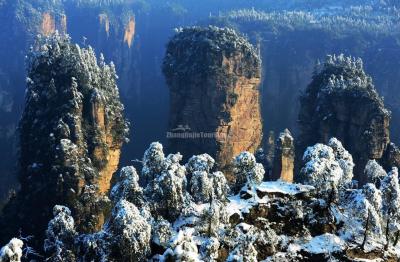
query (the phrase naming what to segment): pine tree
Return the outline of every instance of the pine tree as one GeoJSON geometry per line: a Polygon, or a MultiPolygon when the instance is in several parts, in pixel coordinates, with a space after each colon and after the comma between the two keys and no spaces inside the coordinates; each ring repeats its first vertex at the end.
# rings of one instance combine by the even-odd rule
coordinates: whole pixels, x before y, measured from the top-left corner
{"type": "Polygon", "coordinates": [[[377,160],[372,160],[368,161],[366,166],[365,167],[364,174],[367,178],[369,183],[373,183],[374,184],[378,187],[380,187],[381,182],[387,174],[385,170],[375,161],[377,160]]]}
{"type": "Polygon", "coordinates": [[[63,261],[70,262],[76,261],[74,246],[74,243],[76,235],[74,220],[71,215],[71,211],[67,207],[61,206],[56,205],[53,209],[53,213],[54,217],[49,223],[46,232],[46,238],[44,242],[44,250],[46,253],[47,259],[48,261],[59,262],[63,261]]]}
{"type": "Polygon", "coordinates": [[[328,146],[321,144],[317,144],[311,147],[308,147],[303,156],[303,161],[305,164],[301,171],[302,178],[303,178],[305,183],[314,186],[321,197],[329,201],[329,203],[337,201],[338,195],[338,187],[343,176],[343,171],[340,166],[338,162],[335,160],[335,156],[332,148],[328,146]]]}
{"type": "Polygon", "coordinates": [[[181,214],[183,209],[190,200],[186,188],[187,184],[185,167],[179,164],[182,159],[181,154],[171,154],[165,157],[160,143],[152,143],[146,152],[144,157],[144,161],[143,175],[149,179],[145,192],[145,198],[148,203],[152,213],[156,217],[161,216],[171,222],[178,218],[181,214]]]}
{"type": "Polygon", "coordinates": [[[114,256],[119,258],[123,261],[144,261],[150,253],[151,226],[141,214],[135,205],[125,200],[120,200],[113,209],[110,220],[104,230],[109,232],[112,236],[112,245],[111,250],[117,250],[117,254],[113,254],[114,256]]]}
{"type": "Polygon", "coordinates": [[[158,142],[153,142],[145,152],[143,158],[143,165],[142,172],[141,172],[144,182],[145,186],[146,185],[156,178],[155,177],[161,173],[163,167],[163,163],[165,159],[165,156],[163,150],[163,146],[158,142]]]}
{"type": "Polygon", "coordinates": [[[9,243],[0,249],[0,262],[21,262],[21,260],[23,252],[22,248],[24,244],[22,240],[16,238],[12,238],[9,243]]]}
{"type": "Polygon", "coordinates": [[[382,181],[380,189],[382,193],[383,205],[382,204],[383,216],[385,220],[384,230],[385,230],[384,234],[386,238],[386,249],[391,245],[395,246],[398,243],[400,230],[400,213],[398,212],[400,209],[400,190],[398,176],[398,172],[397,168],[393,168],[388,174],[382,181]]]}
{"type": "Polygon", "coordinates": [[[212,157],[207,154],[196,156],[191,157],[186,165],[186,169],[191,176],[190,185],[190,192],[195,202],[200,203],[207,203],[211,199],[216,199],[220,201],[225,201],[229,191],[229,187],[226,178],[222,172],[218,172],[210,173],[215,161],[212,157]]]}
{"type": "Polygon", "coordinates": [[[255,156],[249,152],[243,152],[235,157],[233,163],[234,171],[234,175],[236,179],[235,187],[234,189],[236,193],[246,184],[251,185],[249,186],[257,185],[261,183],[264,177],[265,171],[262,164],[256,162],[255,156]]]}
{"type": "Polygon", "coordinates": [[[122,168],[119,174],[118,181],[112,189],[111,192],[111,198],[115,203],[123,199],[133,203],[136,207],[141,208],[144,204],[144,194],[142,189],[139,184],[139,177],[136,170],[133,166],[128,166],[122,168]]]}

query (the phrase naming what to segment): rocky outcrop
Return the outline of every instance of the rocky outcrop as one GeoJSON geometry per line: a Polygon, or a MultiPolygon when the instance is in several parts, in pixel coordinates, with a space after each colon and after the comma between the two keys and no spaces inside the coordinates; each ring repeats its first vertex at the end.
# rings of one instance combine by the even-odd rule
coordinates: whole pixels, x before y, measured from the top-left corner
{"type": "Polygon", "coordinates": [[[285,129],[279,136],[276,142],[273,167],[272,178],[274,180],[280,179],[287,182],[293,182],[294,174],[293,176],[294,166],[295,151],[294,146],[294,140],[289,130],[285,129]]]}
{"type": "MultiPolygon", "coordinates": [[[[172,38],[168,45],[163,67],[163,71],[170,89],[170,131],[169,135],[170,148],[174,151],[178,151],[186,155],[198,154],[204,152],[212,154],[217,160],[222,170],[227,171],[233,157],[243,151],[255,152],[261,142],[262,134],[262,125],[260,111],[259,88],[261,70],[260,65],[260,60],[255,49],[243,38],[230,29],[223,29],[215,27],[201,28],[185,28],[172,38]]],[[[235,179],[228,177],[231,182],[235,179]]]]}
{"type": "Polygon", "coordinates": [[[67,33],[67,16],[64,14],[59,14],[53,15],[52,13],[48,12],[44,12],[42,15],[42,20],[41,27],[39,31],[42,35],[47,36],[51,35],[51,34],[55,33],[57,29],[60,33],[65,34],[67,33]]]}
{"type": "Polygon", "coordinates": [[[79,231],[90,232],[100,229],[109,209],[108,191],[110,187],[110,180],[118,165],[121,147],[127,134],[127,125],[122,113],[123,109],[116,84],[116,75],[114,66],[105,64],[103,56],[98,62],[92,48],[84,49],[71,43],[68,37],[54,36],[37,40],[41,44],[29,54],[29,68],[25,106],[24,112],[20,122],[20,148],[19,175],[21,188],[17,195],[5,208],[1,223],[6,230],[2,231],[2,238],[17,234],[20,227],[22,235],[33,235],[38,242],[42,237],[54,205],[64,204],[70,207],[79,231]]]}
{"type": "Polygon", "coordinates": [[[99,21],[101,26],[104,27],[104,31],[106,32],[108,38],[110,34],[110,21],[107,14],[103,13],[101,14],[99,14],[99,21]]]}
{"type": "Polygon", "coordinates": [[[369,159],[379,160],[388,168],[394,165],[398,166],[399,162],[394,161],[396,150],[389,150],[393,153],[387,152],[389,143],[389,130],[390,112],[385,107],[382,99],[375,89],[371,79],[364,71],[361,59],[341,56],[329,56],[323,65],[315,73],[312,81],[300,99],[301,105],[299,117],[300,134],[297,155],[299,161],[306,147],[319,142],[326,143],[332,137],[337,137],[353,156],[355,164],[355,176],[362,183],[366,182],[362,176],[365,165],[369,159]],[[391,157],[386,156],[391,153],[391,157]]]}
{"type": "Polygon", "coordinates": [[[127,25],[126,26],[124,34],[124,41],[128,46],[130,48],[133,42],[133,41],[135,34],[135,28],[136,24],[135,19],[133,16],[129,18],[129,21],[127,25]]]}
{"type": "Polygon", "coordinates": [[[47,12],[43,14],[42,19],[42,23],[41,32],[42,34],[47,36],[53,33],[54,33],[55,29],[55,23],[54,18],[47,12]]]}
{"type": "MultiPolygon", "coordinates": [[[[337,214],[332,215],[332,210],[346,213],[353,209],[356,214],[363,214],[363,205],[365,200],[363,194],[357,194],[359,190],[350,190],[345,193],[345,199],[355,206],[346,206],[346,209],[341,209],[335,204],[330,207],[323,201],[317,197],[316,188],[308,185],[296,184],[277,181],[265,182],[256,187],[254,191],[241,192],[240,197],[232,197],[227,207],[230,225],[242,226],[242,230],[253,237],[253,245],[257,251],[257,261],[286,261],[290,262],[309,261],[329,261],[334,260],[351,262],[359,261],[364,259],[382,261],[398,261],[398,256],[392,248],[385,252],[383,245],[373,243],[373,234],[367,235],[367,245],[362,244],[365,228],[357,228],[347,229],[346,224],[353,226],[365,226],[367,215],[358,220],[359,224],[351,223],[359,218],[355,216],[345,216],[345,221],[337,221],[341,216],[337,214]],[[357,238],[352,234],[356,232],[362,236],[357,238]],[[343,232],[348,234],[343,238],[343,232]],[[351,241],[345,239],[350,236],[351,241]],[[248,201],[246,205],[242,203],[248,201]],[[348,231],[343,231],[344,227],[348,231]],[[358,201],[359,206],[355,205],[358,201]]],[[[218,259],[225,262],[227,251],[225,247],[221,245],[218,259]]]]}

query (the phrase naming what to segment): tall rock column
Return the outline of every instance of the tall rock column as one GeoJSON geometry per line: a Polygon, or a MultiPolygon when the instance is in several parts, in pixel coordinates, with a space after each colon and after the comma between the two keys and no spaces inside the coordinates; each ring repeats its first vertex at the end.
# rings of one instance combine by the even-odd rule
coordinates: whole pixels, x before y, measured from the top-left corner
{"type": "Polygon", "coordinates": [[[117,168],[121,148],[129,129],[123,115],[123,106],[120,101],[118,89],[116,85],[116,75],[114,66],[105,64],[103,56],[98,61],[92,48],[82,49],[77,45],[72,44],[67,36],[61,36],[57,34],[39,40],[39,45],[28,55],[28,72],[25,108],[20,123],[20,149],[19,174],[21,189],[5,208],[1,219],[2,237],[16,236],[20,227],[22,235],[34,235],[36,240],[40,241],[44,233],[54,205],[65,205],[69,207],[80,232],[90,232],[100,229],[109,209],[107,194],[110,187],[111,177],[117,168]]]}
{"type": "MultiPolygon", "coordinates": [[[[229,167],[233,157],[243,151],[249,151],[254,153],[260,144],[262,136],[262,127],[260,111],[260,101],[259,88],[261,73],[261,62],[254,47],[244,38],[231,29],[212,27],[202,28],[194,27],[181,30],[169,42],[163,66],[163,71],[170,89],[170,121],[169,146],[171,150],[178,151],[187,156],[207,152],[215,157],[220,168],[228,173],[229,167]]],[[[228,179],[232,182],[234,178],[228,175],[228,179]]]]}
{"type": "Polygon", "coordinates": [[[294,163],[295,153],[294,144],[294,140],[289,130],[285,129],[279,136],[276,142],[274,158],[273,170],[272,175],[272,179],[276,180],[279,179],[288,182],[293,182],[294,174],[294,163]]]}
{"type": "Polygon", "coordinates": [[[385,108],[383,100],[376,91],[371,78],[364,72],[362,60],[341,55],[337,56],[328,56],[324,64],[318,67],[309,86],[300,100],[301,104],[299,116],[300,135],[298,140],[297,153],[297,159],[300,160],[306,147],[318,143],[327,143],[332,136],[338,138],[352,155],[356,165],[354,171],[356,179],[363,183],[367,180],[363,176],[364,168],[369,159],[374,159],[381,162],[388,169],[399,164],[399,151],[395,145],[390,143],[389,131],[390,111],[385,108]]]}

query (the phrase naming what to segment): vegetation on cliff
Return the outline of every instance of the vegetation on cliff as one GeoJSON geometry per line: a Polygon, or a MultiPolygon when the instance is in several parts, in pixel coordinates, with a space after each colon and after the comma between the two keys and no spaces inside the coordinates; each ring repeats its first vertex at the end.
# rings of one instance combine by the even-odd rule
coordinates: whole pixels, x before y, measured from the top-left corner
{"type": "MultiPolygon", "coordinates": [[[[211,26],[207,28],[197,27],[177,29],[177,33],[169,42],[163,64],[163,71],[170,86],[175,86],[170,81],[178,76],[180,81],[190,80],[210,74],[214,74],[216,70],[222,70],[221,65],[223,57],[229,59],[239,55],[245,58],[236,70],[248,78],[259,77],[260,60],[255,49],[245,38],[238,35],[234,30],[227,28],[220,28],[211,26]],[[193,65],[188,67],[189,63],[193,65]]],[[[220,73],[225,76],[225,71],[220,73]]]]}

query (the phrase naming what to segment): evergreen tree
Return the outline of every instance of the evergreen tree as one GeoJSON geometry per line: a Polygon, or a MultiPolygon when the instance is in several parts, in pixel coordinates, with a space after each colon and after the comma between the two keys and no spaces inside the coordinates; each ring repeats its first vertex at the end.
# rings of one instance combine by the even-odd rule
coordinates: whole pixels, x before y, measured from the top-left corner
{"type": "Polygon", "coordinates": [[[21,262],[21,260],[23,252],[22,248],[24,244],[22,240],[16,238],[12,238],[8,244],[0,249],[0,262],[21,262]]]}
{"type": "Polygon", "coordinates": [[[112,189],[110,194],[111,198],[115,203],[123,199],[133,203],[136,207],[141,208],[144,204],[144,194],[142,189],[139,184],[139,177],[134,167],[132,166],[128,166],[122,168],[119,174],[118,181],[112,189]]]}
{"type": "Polygon", "coordinates": [[[235,192],[239,191],[246,183],[251,186],[260,184],[264,177],[265,171],[262,164],[256,162],[255,156],[249,152],[243,152],[235,157],[233,163],[234,171],[234,175],[236,179],[235,188],[235,192]]]}
{"type": "Polygon", "coordinates": [[[395,246],[398,242],[400,234],[400,212],[399,214],[400,206],[400,190],[398,176],[398,172],[397,168],[393,168],[388,174],[382,181],[380,189],[382,192],[383,206],[382,204],[383,216],[385,220],[384,230],[385,230],[384,234],[386,238],[386,249],[391,245],[395,246]]]}
{"type": "Polygon", "coordinates": [[[44,242],[44,250],[46,254],[48,261],[58,262],[65,261],[71,262],[76,261],[74,246],[74,243],[76,235],[74,220],[71,215],[71,211],[66,207],[57,205],[53,208],[53,212],[54,218],[49,222],[48,227],[46,231],[46,238],[44,242]]]}

